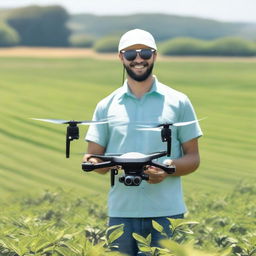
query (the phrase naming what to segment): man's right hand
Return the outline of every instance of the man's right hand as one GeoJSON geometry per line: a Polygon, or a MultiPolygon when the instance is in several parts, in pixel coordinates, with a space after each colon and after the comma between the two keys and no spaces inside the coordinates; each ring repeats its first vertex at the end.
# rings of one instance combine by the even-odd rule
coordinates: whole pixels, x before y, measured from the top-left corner
{"type": "Polygon", "coordinates": [[[102,160],[98,158],[92,157],[91,158],[91,154],[85,154],[83,158],[83,162],[89,162],[93,164],[96,164],[102,162],[102,160]]]}
{"type": "MultiPolygon", "coordinates": [[[[88,162],[94,164],[100,163],[103,162],[101,159],[95,157],[91,157],[91,154],[85,154],[83,158],[83,162],[88,162]]],[[[107,173],[109,171],[109,167],[105,168],[101,168],[93,170],[98,173],[103,174],[107,173]]]]}

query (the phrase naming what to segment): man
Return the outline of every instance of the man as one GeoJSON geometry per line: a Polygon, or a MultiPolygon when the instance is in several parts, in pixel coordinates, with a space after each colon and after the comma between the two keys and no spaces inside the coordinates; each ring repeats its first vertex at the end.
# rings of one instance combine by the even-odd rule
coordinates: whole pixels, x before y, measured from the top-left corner
{"type": "MultiPolygon", "coordinates": [[[[97,163],[101,161],[97,158],[90,157],[90,154],[120,153],[135,152],[146,154],[166,150],[166,144],[161,141],[160,132],[136,129],[136,122],[144,123],[183,122],[196,120],[196,116],[192,106],[187,96],[161,83],[152,74],[153,67],[157,57],[157,48],[153,36],[145,30],[135,29],[129,31],[122,36],[119,43],[119,57],[127,73],[127,79],[122,86],[97,104],[93,119],[96,120],[109,119],[110,123],[102,125],[93,125],[89,128],[86,138],[88,142],[88,151],[82,160],[97,163]]],[[[168,165],[173,165],[177,168],[175,174],[168,174],[161,169],[149,165],[145,173],[149,175],[149,181],[143,181],[140,186],[126,186],[116,179],[115,186],[110,190],[108,204],[109,226],[124,223],[124,233],[118,240],[119,250],[129,255],[144,255],[139,252],[135,241],[132,237],[133,231],[145,237],[150,233],[152,234],[152,246],[157,246],[161,235],[152,226],[152,220],[156,221],[164,227],[171,237],[171,233],[168,227],[169,223],[166,217],[175,218],[183,218],[186,208],[183,200],[180,176],[186,175],[196,170],[200,161],[198,147],[198,139],[202,134],[199,125],[195,123],[187,126],[177,127],[172,127],[172,153],[170,158],[164,157],[157,160],[168,165]]],[[[104,174],[108,172],[109,168],[95,170],[99,173],[104,174]]]]}

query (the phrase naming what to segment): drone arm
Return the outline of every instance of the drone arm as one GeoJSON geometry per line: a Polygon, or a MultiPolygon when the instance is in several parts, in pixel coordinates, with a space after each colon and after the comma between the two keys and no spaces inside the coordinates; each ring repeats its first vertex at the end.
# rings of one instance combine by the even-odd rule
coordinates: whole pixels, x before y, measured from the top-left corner
{"type": "Polygon", "coordinates": [[[88,172],[98,169],[103,168],[116,166],[115,165],[113,162],[109,161],[105,162],[97,163],[83,162],[82,165],[82,169],[87,172],[88,172]]]}
{"type": "Polygon", "coordinates": [[[108,156],[97,154],[90,154],[89,160],[91,158],[98,158],[103,161],[113,161],[113,157],[112,156],[108,156]]]}
{"type": "Polygon", "coordinates": [[[163,170],[169,174],[171,174],[175,172],[175,168],[171,167],[167,165],[158,163],[154,161],[151,161],[150,165],[157,167],[163,170]]]}

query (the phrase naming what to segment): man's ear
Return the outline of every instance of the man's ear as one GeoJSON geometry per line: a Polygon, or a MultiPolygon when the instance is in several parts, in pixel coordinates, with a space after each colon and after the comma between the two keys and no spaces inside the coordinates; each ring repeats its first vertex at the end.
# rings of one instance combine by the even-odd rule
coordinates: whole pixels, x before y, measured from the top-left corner
{"type": "Polygon", "coordinates": [[[157,51],[155,51],[153,56],[154,62],[157,58],[157,51]]]}
{"type": "Polygon", "coordinates": [[[118,57],[119,55],[119,59],[123,62],[123,56],[119,51],[118,57]]]}

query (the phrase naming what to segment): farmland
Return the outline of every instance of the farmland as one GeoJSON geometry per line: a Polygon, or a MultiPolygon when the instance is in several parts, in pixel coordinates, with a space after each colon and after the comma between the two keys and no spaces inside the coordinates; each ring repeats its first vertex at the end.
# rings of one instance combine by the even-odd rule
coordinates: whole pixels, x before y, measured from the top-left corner
{"type": "MultiPolygon", "coordinates": [[[[97,102],[122,84],[122,68],[117,60],[109,59],[82,58],[68,57],[64,58],[50,57],[0,57],[0,105],[1,109],[0,144],[0,193],[2,203],[23,198],[28,195],[39,195],[45,188],[55,192],[57,188],[71,191],[77,195],[95,198],[101,194],[105,200],[109,185],[109,177],[90,173],[82,173],[80,165],[83,153],[86,149],[86,144],[83,139],[87,129],[84,125],[80,127],[80,140],[71,143],[71,159],[65,159],[65,126],[37,122],[28,118],[50,118],[90,120],[97,102]]],[[[204,61],[177,59],[158,62],[155,68],[155,73],[162,82],[187,94],[193,103],[199,118],[208,117],[200,123],[205,136],[200,139],[201,165],[198,171],[182,179],[186,195],[214,195],[218,198],[232,192],[240,181],[254,183],[256,178],[255,169],[255,144],[256,140],[255,131],[256,118],[255,99],[256,63],[252,61],[241,60],[227,61],[204,59],[204,61]]],[[[186,196],[187,203],[191,203],[191,197],[186,196]]],[[[239,212],[240,218],[244,214],[239,212]]],[[[240,207],[246,211],[246,207],[240,207]]]]}
{"type": "MultiPolygon", "coordinates": [[[[82,125],[80,129],[80,140],[72,143],[71,148],[71,159],[65,159],[65,127],[51,124],[36,122],[28,118],[35,117],[40,118],[81,119],[91,119],[94,108],[98,101],[120,85],[122,80],[122,68],[118,61],[74,58],[1,58],[0,62],[1,112],[1,129],[0,133],[1,145],[1,159],[0,163],[1,183],[0,191],[2,195],[24,190],[29,192],[43,188],[68,187],[84,193],[96,191],[105,193],[109,187],[108,178],[93,174],[84,174],[80,169],[82,154],[87,148],[83,138],[87,128],[82,125]]],[[[226,191],[232,189],[234,185],[242,179],[255,179],[255,160],[254,156],[255,134],[255,86],[256,76],[255,72],[256,62],[200,62],[164,61],[156,64],[155,72],[160,80],[176,89],[183,91],[189,96],[195,107],[198,117],[209,117],[200,123],[204,132],[204,137],[200,139],[201,157],[202,161],[199,171],[183,179],[185,190],[190,191],[194,189],[209,189],[213,191],[226,191]]]]}

